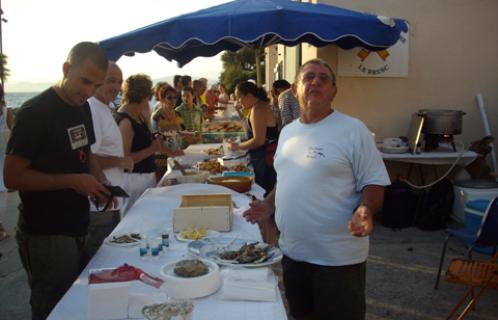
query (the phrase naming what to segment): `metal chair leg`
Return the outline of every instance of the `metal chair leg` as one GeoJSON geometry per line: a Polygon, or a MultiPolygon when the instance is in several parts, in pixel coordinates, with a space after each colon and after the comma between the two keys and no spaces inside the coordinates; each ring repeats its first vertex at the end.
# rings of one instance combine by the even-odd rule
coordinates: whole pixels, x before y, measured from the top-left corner
{"type": "Polygon", "coordinates": [[[472,257],[472,253],[474,246],[474,244],[473,244],[468,248],[467,252],[467,256],[469,260],[473,260],[472,257]]]}
{"type": "Polygon", "coordinates": [[[440,276],[443,264],[446,251],[448,242],[451,236],[449,233],[445,240],[441,256],[438,270],[437,275],[435,286],[436,291],[437,290],[439,285],[440,280],[440,276]]]}
{"type": "Polygon", "coordinates": [[[460,307],[465,301],[467,297],[471,294],[472,288],[473,287],[469,287],[465,292],[465,293],[460,299],[458,302],[453,308],[450,313],[447,317],[446,320],[451,320],[452,318],[456,313],[460,307]]]}
{"type": "MultiPolygon", "coordinates": [[[[471,299],[468,304],[464,309],[460,315],[457,319],[457,320],[461,320],[465,318],[468,313],[469,313],[471,309],[474,309],[474,307],[477,301],[485,290],[486,288],[484,287],[482,288],[481,288],[475,297],[471,297],[471,299]]],[[[473,294],[473,289],[472,291],[472,296],[473,294]]]]}

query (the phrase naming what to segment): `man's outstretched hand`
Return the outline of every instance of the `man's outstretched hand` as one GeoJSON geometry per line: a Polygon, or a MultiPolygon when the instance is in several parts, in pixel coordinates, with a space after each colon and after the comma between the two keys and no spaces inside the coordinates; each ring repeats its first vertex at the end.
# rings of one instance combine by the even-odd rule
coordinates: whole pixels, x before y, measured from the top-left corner
{"type": "Polygon", "coordinates": [[[274,206],[270,205],[267,200],[255,200],[249,204],[250,208],[243,213],[243,217],[249,222],[253,224],[264,220],[269,219],[274,212],[274,206]]]}
{"type": "Polygon", "coordinates": [[[366,206],[362,205],[357,208],[353,214],[352,218],[348,224],[348,228],[351,234],[358,237],[363,237],[367,236],[371,234],[373,230],[373,214],[371,210],[366,206]]]}

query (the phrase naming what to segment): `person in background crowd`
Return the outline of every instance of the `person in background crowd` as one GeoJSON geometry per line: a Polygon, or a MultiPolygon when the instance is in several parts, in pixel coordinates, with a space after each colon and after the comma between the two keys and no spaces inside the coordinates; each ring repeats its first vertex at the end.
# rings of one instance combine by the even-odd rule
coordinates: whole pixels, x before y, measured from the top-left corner
{"type": "MultiPolygon", "coordinates": [[[[282,127],[283,127],[296,119],[300,118],[300,108],[299,103],[294,94],[292,88],[289,88],[279,94],[278,99],[278,105],[282,122],[282,127]]],[[[291,85],[295,87],[295,84],[291,85]]]]}
{"type": "MultiPolygon", "coordinates": [[[[131,172],[134,166],[134,162],[132,158],[124,155],[123,142],[120,130],[113,116],[110,106],[120,91],[123,80],[122,72],[118,65],[113,62],[109,62],[109,66],[107,72],[104,84],[97,89],[94,96],[88,99],[91,111],[95,138],[95,142],[92,144],[91,149],[94,154],[108,181],[112,185],[119,186],[126,190],[128,188],[124,184],[124,170],[131,172]]],[[[113,230],[120,220],[120,211],[123,207],[123,198],[118,198],[118,203],[112,210],[108,209],[104,212],[100,212],[95,206],[91,206],[89,230],[84,249],[85,257],[81,264],[85,265],[93,256],[101,245],[103,241],[113,230]]]]}
{"type": "Polygon", "coordinates": [[[205,97],[207,90],[209,86],[208,85],[208,80],[205,78],[199,78],[199,81],[201,81],[204,87],[204,90],[200,97],[202,103],[199,105],[207,105],[206,97],[205,97]]]}
{"type": "Polygon", "coordinates": [[[203,86],[208,87],[208,79],[203,77],[198,79],[200,80],[198,81],[200,81],[205,85],[203,86]]]}
{"type": "Polygon", "coordinates": [[[207,114],[206,118],[211,119],[213,119],[215,114],[217,110],[226,110],[226,104],[222,105],[224,104],[219,103],[219,98],[220,92],[218,89],[219,85],[213,85],[208,91],[207,89],[205,96],[207,105],[205,114],[206,113],[207,114]]]}
{"type": "Polygon", "coordinates": [[[250,222],[254,223],[268,219],[275,213],[276,222],[280,232],[279,245],[284,254],[282,262],[285,292],[292,316],[297,319],[365,319],[365,299],[366,261],[369,245],[368,235],[373,231],[373,216],[383,205],[384,186],[391,184],[386,169],[369,131],[361,121],[334,110],[331,104],[337,92],[334,73],[328,64],[320,59],[313,59],[303,64],[297,72],[295,93],[301,108],[300,119],[285,126],[281,133],[274,161],[278,179],[274,190],[262,201],[254,201],[243,215],[250,222]]]}
{"type": "Polygon", "coordinates": [[[202,112],[200,108],[193,102],[194,97],[194,93],[193,88],[189,87],[184,87],[182,91],[182,95],[183,103],[174,110],[181,116],[183,123],[183,129],[188,131],[195,132],[200,132],[202,123],[202,112]]]}
{"type": "Polygon", "coordinates": [[[273,82],[271,92],[272,100],[271,107],[272,105],[272,110],[274,113],[278,123],[279,131],[282,127],[282,123],[279,106],[278,107],[279,101],[279,95],[284,91],[290,88],[290,83],[285,80],[281,79],[273,82]]]}
{"type": "Polygon", "coordinates": [[[175,111],[175,105],[177,97],[177,91],[172,87],[169,86],[161,88],[159,95],[160,99],[160,107],[155,110],[152,116],[152,128],[159,131],[163,132],[172,131],[177,131],[177,132],[181,130],[182,122],[181,116],[175,111]]]}
{"type": "Polygon", "coordinates": [[[220,93],[217,85],[213,85],[209,90],[207,90],[205,95],[206,97],[206,102],[208,109],[208,110],[212,110],[213,114],[215,109],[216,108],[218,107],[218,102],[219,98],[218,98],[220,93]]]}
{"type": "Polygon", "coordinates": [[[160,94],[162,88],[165,87],[169,87],[170,85],[166,82],[157,82],[153,87],[153,95],[150,101],[151,110],[151,114],[152,113],[159,108],[160,108],[161,101],[160,94]]]}
{"type": "Polygon", "coordinates": [[[7,187],[18,190],[21,200],[16,236],[21,261],[27,274],[31,290],[32,319],[45,319],[59,300],[70,287],[81,271],[80,260],[89,222],[89,198],[102,204],[106,203],[110,194],[102,183],[107,179],[98,166],[90,149],[95,140],[89,106],[87,101],[104,82],[108,65],[106,54],[97,44],[89,42],[80,42],[73,47],[62,67],[63,77],[57,84],[24,103],[17,113],[16,121],[7,148],[7,155],[5,161],[4,180],[7,187]]]}
{"type": "Polygon", "coordinates": [[[175,75],[173,80],[173,84],[174,88],[177,92],[181,92],[182,87],[183,89],[182,81],[181,83],[182,76],[180,75],[175,75]]]}
{"type": "Polygon", "coordinates": [[[203,102],[203,96],[207,88],[205,87],[203,82],[200,80],[194,80],[193,83],[193,94],[194,96],[193,103],[199,107],[203,112],[203,117],[206,119],[211,119],[214,115],[214,110],[209,110],[206,104],[205,103],[204,104],[205,98],[203,102]]]}
{"type": "MultiPolygon", "coordinates": [[[[176,92],[182,92],[183,88],[188,87],[192,87],[192,80],[191,76],[187,75],[185,75],[181,77],[181,82],[182,90],[176,92]]],[[[181,95],[179,95],[177,99],[176,106],[177,107],[182,104],[183,100],[181,95]]]]}
{"type": "Polygon", "coordinates": [[[154,138],[150,129],[149,122],[151,118],[147,116],[148,104],[148,100],[152,93],[152,82],[149,76],[142,74],[137,74],[131,76],[126,79],[123,85],[123,104],[116,115],[116,119],[123,138],[124,154],[131,157],[134,162],[133,172],[124,174],[125,180],[124,184],[127,188],[130,196],[124,209],[125,214],[128,210],[145,190],[156,185],[156,166],[154,161],[156,152],[163,153],[173,156],[170,152],[163,147],[161,143],[161,137],[154,138]]]}
{"type": "Polygon", "coordinates": [[[218,86],[219,95],[218,98],[218,103],[219,107],[226,108],[227,104],[230,102],[230,98],[228,93],[225,87],[221,82],[218,86]]]}
{"type": "Polygon", "coordinates": [[[192,87],[192,77],[189,75],[183,75],[181,79],[182,86],[185,87],[192,87]]]}
{"type": "Polygon", "coordinates": [[[180,105],[182,103],[181,94],[180,94],[184,86],[183,85],[182,76],[180,75],[175,75],[174,78],[174,84],[173,84],[175,89],[178,94],[177,96],[177,100],[175,104],[175,107],[180,105]]]}
{"type": "Polygon", "coordinates": [[[12,128],[14,120],[12,112],[7,107],[5,103],[5,96],[3,86],[0,85],[0,153],[1,151],[0,158],[0,242],[8,237],[8,234],[2,222],[6,212],[7,208],[7,189],[4,184],[3,178],[4,156],[6,149],[7,141],[10,135],[10,131],[12,128]]]}

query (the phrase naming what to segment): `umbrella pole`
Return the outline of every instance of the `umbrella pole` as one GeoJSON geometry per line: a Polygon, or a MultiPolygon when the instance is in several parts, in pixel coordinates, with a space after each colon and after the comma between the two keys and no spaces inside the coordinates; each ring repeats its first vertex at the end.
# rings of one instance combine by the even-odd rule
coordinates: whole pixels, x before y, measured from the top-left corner
{"type": "Polygon", "coordinates": [[[261,55],[260,54],[260,49],[258,48],[254,48],[255,57],[256,67],[257,82],[257,86],[260,87],[262,86],[262,76],[260,59],[261,55]]]}

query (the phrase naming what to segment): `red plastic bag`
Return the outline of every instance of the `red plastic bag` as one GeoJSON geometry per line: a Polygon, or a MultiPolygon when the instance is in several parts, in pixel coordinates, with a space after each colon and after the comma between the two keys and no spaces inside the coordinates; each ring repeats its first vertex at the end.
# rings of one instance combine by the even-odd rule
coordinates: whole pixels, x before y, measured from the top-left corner
{"type": "Polygon", "coordinates": [[[146,273],[142,270],[138,268],[125,264],[115,269],[106,269],[95,272],[90,273],[88,281],[89,284],[133,281],[138,280],[143,282],[154,287],[159,288],[164,282],[164,280],[150,275],[146,273]]]}

